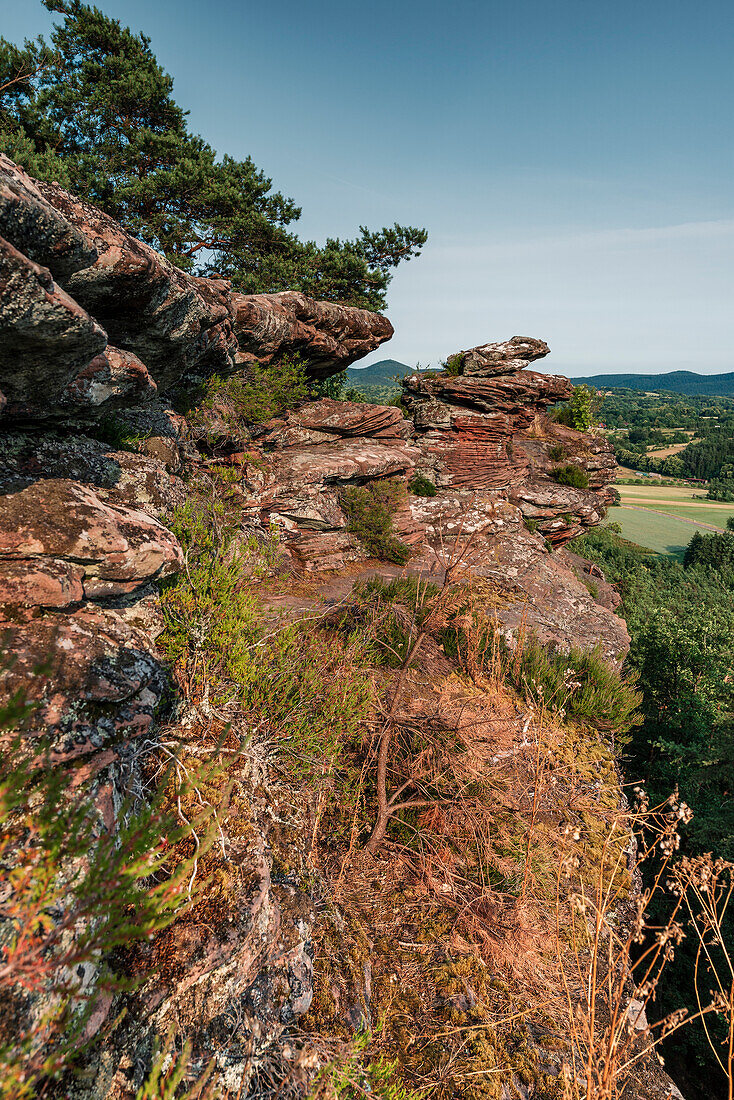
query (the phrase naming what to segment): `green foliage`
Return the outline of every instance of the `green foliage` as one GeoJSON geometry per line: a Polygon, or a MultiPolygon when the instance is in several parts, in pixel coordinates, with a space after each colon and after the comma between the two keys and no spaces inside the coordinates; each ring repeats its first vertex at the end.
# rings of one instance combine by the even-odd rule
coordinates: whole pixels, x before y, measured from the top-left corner
{"type": "Polygon", "coordinates": [[[377,575],[355,585],[353,592],[356,597],[365,600],[378,600],[384,604],[400,603],[409,608],[416,609],[418,623],[422,621],[422,612],[427,609],[429,602],[439,593],[439,588],[431,582],[421,580],[418,576],[412,574],[404,577],[398,577],[388,581],[377,575]]]}
{"type": "Polygon", "coordinates": [[[642,720],[637,713],[642,701],[642,694],[637,688],[637,675],[633,673],[622,675],[596,651],[586,652],[573,648],[566,654],[552,650],[532,638],[522,649],[518,659],[509,662],[510,675],[516,688],[559,713],[586,727],[611,734],[620,739],[642,720]]]}
{"type": "Polygon", "coordinates": [[[566,448],[561,444],[557,444],[548,448],[548,456],[552,462],[559,462],[566,458],[566,448]]]}
{"type": "Polygon", "coordinates": [[[539,529],[539,523],[537,519],[530,517],[523,517],[523,523],[526,529],[531,533],[536,533],[539,529]]]}
{"type": "MultiPolygon", "coordinates": [[[[156,798],[147,806],[127,801],[117,808],[117,827],[109,831],[102,821],[89,783],[72,781],[73,773],[53,759],[51,742],[34,737],[32,752],[23,732],[31,713],[18,696],[0,710],[0,727],[7,735],[0,763],[0,861],[5,871],[0,911],[3,936],[0,971],[0,998],[5,1009],[0,1028],[0,1095],[11,1100],[33,1097],[59,1075],[85,1044],[84,1030],[102,994],[124,988],[124,981],[111,970],[110,955],[114,948],[147,939],[166,926],[190,903],[193,859],[171,860],[173,846],[192,832],[156,798]],[[30,997],[38,998],[33,1010],[30,997]]],[[[193,821],[194,828],[201,835],[201,821],[193,821]]]]}
{"type": "Polygon", "coordinates": [[[734,401],[733,397],[682,396],[672,393],[649,394],[620,389],[605,396],[604,415],[619,462],[636,469],[655,472],[667,477],[725,480],[734,477],[734,450],[732,430],[734,426],[734,401]],[[674,455],[660,458],[647,454],[648,450],[667,447],[676,443],[688,443],[687,447],[674,455]],[[692,432],[696,437],[694,441],[690,439],[692,432]]]}
{"type": "Polygon", "coordinates": [[[284,357],[267,366],[249,365],[246,371],[223,378],[215,376],[208,380],[204,395],[189,418],[193,425],[206,424],[210,414],[214,412],[232,429],[264,422],[305,400],[309,397],[309,387],[306,377],[305,366],[298,356],[284,357]]]}
{"type": "Polygon", "coordinates": [[[328,239],[323,245],[300,240],[288,228],[302,213],[291,199],[272,189],[272,181],[249,159],[220,158],[204,139],[188,130],[187,113],[173,100],[173,79],[159,66],[148,39],[80,0],[44,0],[45,6],[60,15],[48,43],[40,38],[18,46],[0,38],[0,151],[7,153],[40,179],[55,180],[101,208],[183,269],[225,275],[244,293],[298,289],[322,299],[342,301],[370,309],[382,309],[392,270],[400,263],[419,255],[427,239],[426,230],[397,224],[373,232],[362,226],[355,240],[328,239]]]}
{"type": "Polygon", "coordinates": [[[308,1095],[307,1100],[312,1100],[328,1095],[335,1100],[362,1100],[367,1096],[379,1100],[421,1100],[422,1095],[406,1087],[399,1078],[398,1062],[384,1059],[367,1060],[366,1049],[371,1041],[369,1033],[361,1031],[353,1041],[349,1050],[331,1062],[319,1073],[313,1088],[308,1095]]]}
{"type": "Polygon", "coordinates": [[[353,399],[345,394],[345,387],[347,379],[347,370],[345,369],[328,378],[310,383],[310,395],[315,398],[327,398],[337,400],[351,400],[353,399]]]}
{"type": "Polygon", "coordinates": [[[437,489],[434,483],[427,477],[420,473],[416,473],[411,479],[408,485],[409,492],[417,496],[430,497],[435,497],[437,494],[437,489]]]}
{"type": "Polygon", "coordinates": [[[353,602],[346,608],[339,624],[342,631],[353,632],[363,637],[375,663],[395,668],[401,667],[408,656],[416,628],[422,625],[430,611],[431,604],[439,589],[433,584],[412,575],[387,581],[377,575],[355,585],[352,592],[353,602]]]}
{"type": "Polygon", "coordinates": [[[718,572],[726,573],[734,579],[734,531],[729,529],[723,533],[702,534],[698,531],[694,534],[685,552],[683,565],[687,569],[697,566],[706,566],[718,572]]]}
{"type": "Polygon", "coordinates": [[[571,398],[567,404],[559,406],[554,410],[554,418],[558,422],[574,428],[579,431],[589,431],[597,425],[599,412],[603,400],[595,389],[585,384],[574,386],[571,398]]]}
{"type": "MultiPolygon", "coordinates": [[[[488,662],[488,657],[498,649],[504,674],[513,686],[537,706],[542,706],[561,717],[570,719],[583,728],[608,734],[623,741],[630,730],[641,721],[638,712],[642,699],[635,672],[621,674],[596,651],[586,652],[572,647],[567,654],[556,651],[532,637],[512,652],[488,624],[480,632],[473,660],[481,667],[488,662]]],[[[463,628],[451,624],[441,632],[441,641],[446,655],[466,665],[468,650],[466,634],[463,628]]]]}
{"type": "Polygon", "coordinates": [[[369,709],[372,695],[368,677],[359,670],[367,655],[364,647],[356,642],[347,649],[302,622],[274,624],[268,621],[253,580],[271,571],[277,560],[279,542],[274,531],[266,542],[243,538],[229,521],[224,505],[215,497],[191,496],[169,524],[185,550],[188,568],[160,593],[166,629],[158,644],[170,660],[192,662],[206,683],[213,702],[237,701],[253,727],[265,728],[297,762],[296,769],[306,773],[330,757],[339,741],[354,736],[369,709]]]}
{"type": "Polygon", "coordinates": [[[450,376],[460,376],[463,372],[464,365],[463,356],[459,353],[449,356],[442,365],[446,373],[450,376]]]}
{"type": "Polygon", "coordinates": [[[392,515],[404,503],[407,494],[404,483],[396,479],[380,479],[363,486],[347,486],[340,493],[340,505],[347,519],[347,530],[356,536],[372,556],[381,560],[403,565],[410,557],[410,548],[394,536],[392,515]]]}
{"type": "Polygon", "coordinates": [[[734,503],[734,478],[728,477],[725,479],[715,479],[710,481],[708,485],[707,498],[716,501],[728,503],[734,503]]]}
{"type": "Polygon", "coordinates": [[[123,421],[112,415],[107,415],[85,429],[87,434],[100,441],[108,444],[116,450],[134,452],[139,450],[140,445],[146,440],[147,436],[139,432],[135,432],[123,421]]]}
{"type": "Polygon", "coordinates": [[[582,489],[588,488],[589,483],[587,474],[581,467],[573,463],[569,463],[561,467],[557,467],[551,471],[549,476],[559,484],[582,489]]]}

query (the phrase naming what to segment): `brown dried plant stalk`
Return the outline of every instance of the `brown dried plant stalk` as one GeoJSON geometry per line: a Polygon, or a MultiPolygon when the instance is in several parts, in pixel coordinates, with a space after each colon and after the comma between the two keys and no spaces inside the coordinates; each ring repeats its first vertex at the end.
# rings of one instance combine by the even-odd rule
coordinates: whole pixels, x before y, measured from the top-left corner
{"type": "Polygon", "coordinates": [[[396,718],[406,684],[407,673],[431,627],[443,613],[450,599],[452,587],[452,577],[457,567],[465,562],[473,542],[473,535],[463,539],[463,518],[453,548],[450,552],[440,551],[439,560],[443,570],[443,579],[439,593],[435,598],[427,615],[420,626],[417,622],[420,599],[417,600],[409,630],[409,641],[380,731],[378,739],[376,774],[377,800],[377,815],[371,835],[364,850],[374,855],[385,837],[390,819],[399,812],[408,809],[432,805],[434,800],[422,798],[400,798],[413,782],[409,779],[404,782],[390,795],[388,791],[388,779],[391,745],[396,723],[396,718]]]}
{"type": "Polygon", "coordinates": [[[679,844],[678,826],[692,817],[689,808],[674,794],[666,802],[651,808],[643,791],[635,787],[635,804],[612,817],[601,849],[595,879],[586,882],[581,861],[572,849],[559,864],[556,897],[558,962],[564,988],[572,1054],[564,1069],[564,1100],[619,1100],[640,1061],[650,1056],[659,1042],[686,1024],[716,1009],[716,1003],[700,1004],[697,1012],[679,1009],[652,1025],[648,1025],[646,1011],[685,931],[680,919],[688,888],[679,890],[664,925],[652,925],[649,915],[651,899],[666,889],[675,869],[671,862],[679,844]],[[649,866],[649,886],[626,906],[629,888],[649,866]],[[560,923],[564,913],[569,921],[565,937],[560,923]]]}
{"type": "Polygon", "coordinates": [[[734,1099],[734,965],[724,934],[723,925],[734,890],[734,864],[707,853],[694,858],[684,857],[673,866],[670,885],[671,891],[681,899],[688,915],[688,926],[696,939],[696,955],[694,969],[694,982],[696,1002],[708,1043],[718,1064],[725,1076],[728,1086],[728,1100],[734,1099]],[[726,1026],[726,1037],[723,1044],[718,1043],[709,1026],[706,1016],[712,1011],[723,1019],[726,1026]],[[713,979],[715,988],[708,991],[708,997],[701,992],[705,977],[707,984],[713,979]]]}

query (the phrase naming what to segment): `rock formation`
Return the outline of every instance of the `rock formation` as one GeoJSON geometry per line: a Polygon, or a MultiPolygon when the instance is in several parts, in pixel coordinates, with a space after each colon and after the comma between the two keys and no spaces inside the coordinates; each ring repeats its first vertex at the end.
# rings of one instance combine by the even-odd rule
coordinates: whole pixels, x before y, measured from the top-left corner
{"type": "MultiPolygon", "coordinates": [[[[625,624],[613,615],[615,595],[600,577],[589,586],[582,561],[561,547],[603,517],[606,487],[614,477],[614,454],[603,438],[558,425],[546,413],[571,392],[568,381],[526,369],[550,350],[542,341],[521,337],[460,352],[445,371],[415,374],[404,380],[404,409],[325,399],[310,400],[231,439],[219,423],[219,447],[197,448],[197,432],[171,406],[172,396],[193,384],[297,353],[312,379],[329,378],[391,337],[387,318],[292,292],[246,296],[233,292],[226,281],[188,276],[100,212],[54,185],[38,183],[0,156],[0,391],[0,613],[9,659],[0,667],[0,685],[6,699],[20,692],[36,707],[29,738],[51,733],[54,765],[78,767],[92,781],[102,822],[114,832],[125,792],[143,790],[146,747],[156,743],[162,712],[193,734],[207,729],[206,699],[186,713],[176,710],[170,667],[155,646],[162,627],[157,585],[183,568],[184,552],[165,522],[187,495],[186,475],[225,473],[238,502],[243,541],[276,529],[284,567],[300,576],[378,568],[345,506],[346,490],[392,485],[391,534],[411,555],[410,570],[441,580],[441,552],[465,539],[462,565],[495,587],[495,613],[509,640],[520,627],[561,648],[599,646],[614,661],[627,651],[625,624]],[[142,426],[133,451],[98,439],[100,423],[122,409],[127,427],[142,426]],[[560,485],[551,474],[562,461],[582,469],[589,488],[560,485]],[[435,485],[436,496],[419,496],[407,490],[415,473],[435,485]]],[[[110,1100],[133,1095],[150,1060],[153,1038],[182,1023],[196,1036],[198,1067],[215,1057],[220,1081],[234,1094],[313,998],[314,891],[275,868],[269,837],[279,821],[294,848],[306,846],[298,809],[267,794],[263,762],[253,753],[239,772],[241,832],[226,839],[230,924],[178,923],[142,954],[154,973],[128,1001],[125,1021],[97,1060],[93,1083],[74,1082],[73,1096],[110,1100]]],[[[370,992],[364,992],[344,1011],[346,1020],[362,1020],[370,992]]],[[[102,998],[88,1036],[106,1026],[112,1001],[102,998]]]]}

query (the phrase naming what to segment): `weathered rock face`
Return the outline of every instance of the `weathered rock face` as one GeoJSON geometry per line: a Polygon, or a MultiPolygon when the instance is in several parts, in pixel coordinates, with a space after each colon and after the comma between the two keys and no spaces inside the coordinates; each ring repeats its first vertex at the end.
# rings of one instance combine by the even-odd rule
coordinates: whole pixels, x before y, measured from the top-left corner
{"type": "Polygon", "coordinates": [[[453,367],[463,374],[413,375],[404,380],[405,401],[415,422],[417,441],[423,453],[421,469],[432,477],[440,488],[481,492],[491,488],[502,491],[553,544],[561,544],[601,520],[605,503],[604,488],[613,480],[616,467],[612,449],[606,441],[556,424],[544,414],[549,405],[571,396],[571,385],[566,379],[524,370],[528,363],[544,356],[549,350],[546,343],[521,336],[502,343],[483,345],[449,358],[453,367]],[[581,467],[588,477],[589,492],[559,485],[549,476],[553,469],[570,461],[581,467]]]}
{"type": "Polygon", "coordinates": [[[299,292],[284,292],[275,294],[252,295],[232,294],[233,324],[239,346],[238,360],[242,363],[250,361],[269,362],[278,355],[299,355],[307,362],[310,375],[315,378],[328,378],[374,350],[393,335],[393,328],[387,318],[362,309],[329,302],[318,302],[299,292]]]}
{"type": "Polygon", "coordinates": [[[30,261],[6,241],[0,239],[0,365],[7,404],[4,415],[24,418],[44,416],[44,408],[57,406],[76,377],[105,348],[106,336],[101,327],[53,281],[49,271],[30,261]]]}
{"type": "Polygon", "coordinates": [[[6,418],[38,419],[86,416],[148,401],[157,390],[163,393],[215,375],[226,375],[256,360],[268,363],[277,355],[298,353],[314,377],[328,377],[368,353],[393,334],[387,318],[355,308],[317,301],[297,293],[246,296],[233,293],[227,280],[200,278],[182,272],[99,210],[67,193],[57,185],[34,181],[4,156],[0,156],[0,356],[0,369],[8,379],[6,418]]]}

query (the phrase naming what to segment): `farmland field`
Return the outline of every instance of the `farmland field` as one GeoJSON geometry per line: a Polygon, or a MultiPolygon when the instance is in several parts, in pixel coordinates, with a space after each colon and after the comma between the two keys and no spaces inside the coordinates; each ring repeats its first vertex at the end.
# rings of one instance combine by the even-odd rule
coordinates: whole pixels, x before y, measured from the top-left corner
{"type": "Polygon", "coordinates": [[[660,486],[653,483],[645,486],[618,485],[622,506],[610,509],[607,521],[621,524],[623,536],[631,541],[666,555],[681,556],[695,531],[706,532],[725,529],[728,517],[734,516],[734,505],[718,503],[704,499],[704,490],[680,486],[660,486]]]}

